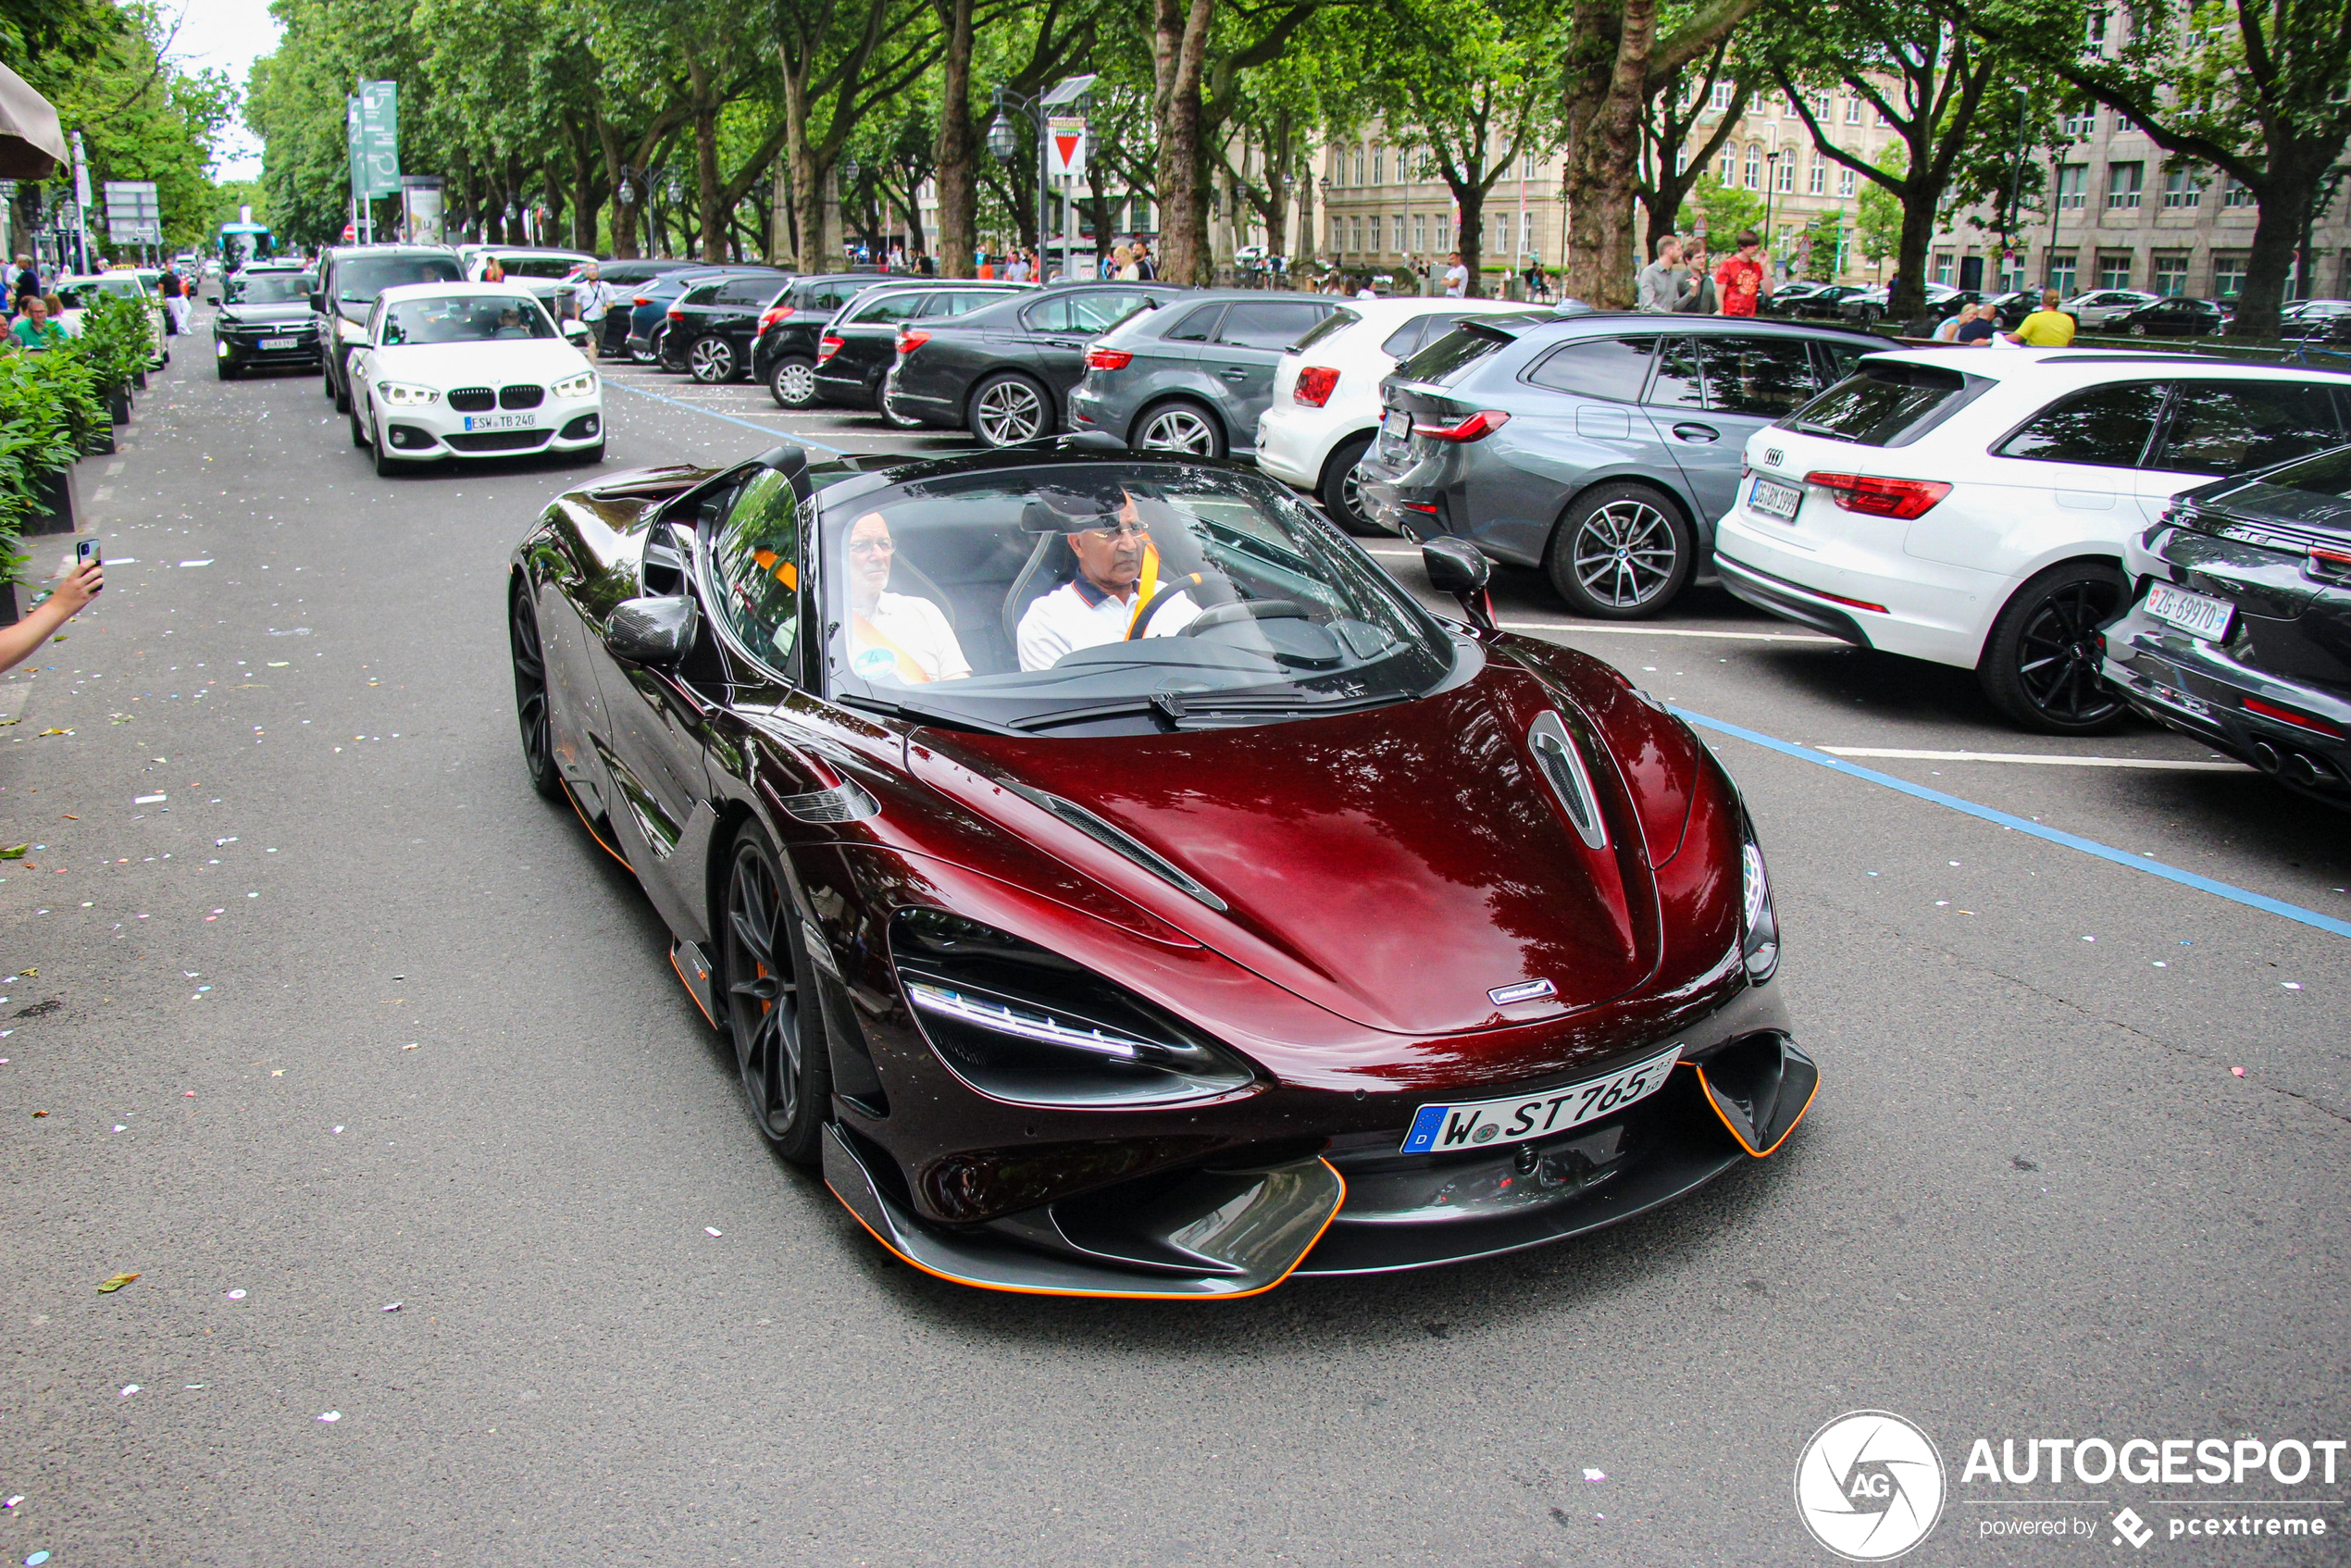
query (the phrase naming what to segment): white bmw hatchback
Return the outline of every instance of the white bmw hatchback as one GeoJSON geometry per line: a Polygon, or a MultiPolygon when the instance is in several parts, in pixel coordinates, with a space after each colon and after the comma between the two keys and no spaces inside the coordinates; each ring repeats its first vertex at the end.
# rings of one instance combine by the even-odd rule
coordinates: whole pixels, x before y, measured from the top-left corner
{"type": "Polygon", "coordinates": [[[555,451],[599,462],[605,452],[601,378],[578,346],[587,331],[576,321],[558,329],[540,302],[520,285],[440,282],[385,289],[367,317],[365,341],[351,358],[351,432],[354,445],[372,449],[379,473],[388,474],[414,462],[555,451]]]}
{"type": "Polygon", "coordinates": [[[1717,525],[1716,561],[1725,586],[1751,604],[1864,646],[1974,669],[1989,700],[2018,725],[2047,734],[2093,733],[2120,721],[2126,708],[2100,678],[2100,628],[2125,608],[2124,542],[2155,523],[2178,492],[2332,446],[2351,435],[2351,377],[2187,355],[2080,350],[1952,350],[1871,355],[1850,377],[1748,439],[1736,502],[1717,525]]]}
{"type": "Polygon", "coordinates": [[[1462,317],[1534,308],[1500,300],[1433,297],[1405,297],[1351,301],[1307,333],[1276,365],[1269,406],[1259,417],[1255,442],[1256,460],[1263,472],[1316,495],[1333,518],[1349,527],[1372,528],[1356,497],[1352,470],[1370,446],[1383,414],[1380,382],[1404,359],[1444,336],[1462,317]]]}

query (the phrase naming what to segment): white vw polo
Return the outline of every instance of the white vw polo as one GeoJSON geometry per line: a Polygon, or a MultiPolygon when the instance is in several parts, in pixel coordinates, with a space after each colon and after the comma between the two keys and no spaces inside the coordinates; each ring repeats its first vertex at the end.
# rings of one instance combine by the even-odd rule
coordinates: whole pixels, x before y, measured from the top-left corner
{"type": "Polygon", "coordinates": [[[586,330],[571,322],[560,330],[527,288],[506,284],[422,283],[385,289],[367,317],[366,341],[351,359],[353,444],[372,448],[379,473],[389,473],[415,461],[556,451],[600,462],[604,451],[601,377],[577,345],[586,330]]]}
{"type": "Polygon", "coordinates": [[[1737,500],[1717,525],[1716,561],[1725,586],[1749,603],[1864,646],[1975,670],[1987,698],[2019,726],[2049,734],[2092,734],[2121,720],[2125,705],[2101,679],[2101,628],[2127,607],[2132,590],[2121,565],[2126,543],[2157,521],[2178,492],[2330,447],[2346,439],[2351,377],[2181,354],[1953,348],[1870,355],[1850,377],[1748,439],[1737,500]]]}

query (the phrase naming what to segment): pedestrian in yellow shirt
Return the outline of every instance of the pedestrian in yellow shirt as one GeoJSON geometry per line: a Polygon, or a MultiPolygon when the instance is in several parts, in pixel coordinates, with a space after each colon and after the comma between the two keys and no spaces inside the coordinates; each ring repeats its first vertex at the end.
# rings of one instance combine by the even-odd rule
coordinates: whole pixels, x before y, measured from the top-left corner
{"type": "Polygon", "coordinates": [[[2024,346],[2060,348],[2071,345],[2076,331],[2074,317],[2058,309],[2061,297],[2059,290],[2044,290],[2042,308],[2027,316],[2015,332],[2006,334],[2009,341],[2024,346]]]}

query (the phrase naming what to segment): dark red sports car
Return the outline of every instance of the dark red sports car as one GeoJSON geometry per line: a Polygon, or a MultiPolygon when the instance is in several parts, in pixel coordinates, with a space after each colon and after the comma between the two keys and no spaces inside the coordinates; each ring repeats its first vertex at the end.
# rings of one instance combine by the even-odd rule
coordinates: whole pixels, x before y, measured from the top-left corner
{"type": "Polygon", "coordinates": [[[553,503],[515,554],[509,617],[528,771],[634,872],[674,934],[673,965],[713,1027],[730,1032],[754,1123],[785,1157],[813,1165],[875,1238],[917,1268],[983,1288],[1087,1295],[1234,1298],[1289,1276],[1390,1271],[1510,1251],[1623,1220],[1779,1147],[1817,1087],[1773,986],[1779,942],[1763,860],[1735,787],[1684,724],[1590,657],[1498,632],[1484,601],[1485,562],[1457,541],[1427,547],[1431,579],[1462,602],[1468,625],[1433,617],[1318,514],[1256,472],[1198,458],[1105,453],[1076,441],[979,455],[810,462],[790,446],[724,472],[670,467],[607,479],[553,503]]]}

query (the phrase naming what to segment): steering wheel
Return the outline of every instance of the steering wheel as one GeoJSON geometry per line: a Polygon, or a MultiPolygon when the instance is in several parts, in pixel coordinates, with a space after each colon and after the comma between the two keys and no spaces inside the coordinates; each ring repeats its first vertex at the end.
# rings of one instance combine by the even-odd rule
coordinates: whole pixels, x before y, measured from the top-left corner
{"type": "Polygon", "coordinates": [[[1307,607],[1292,600],[1263,600],[1259,601],[1240,601],[1209,607],[1181,629],[1179,636],[1194,636],[1213,628],[1243,620],[1287,618],[1312,619],[1307,607]]]}
{"type": "Polygon", "coordinates": [[[1192,573],[1174,579],[1159,587],[1136,616],[1126,640],[1141,640],[1146,634],[1148,626],[1158,611],[1174,597],[1188,588],[1200,586],[1203,580],[1200,573],[1192,573]]]}

